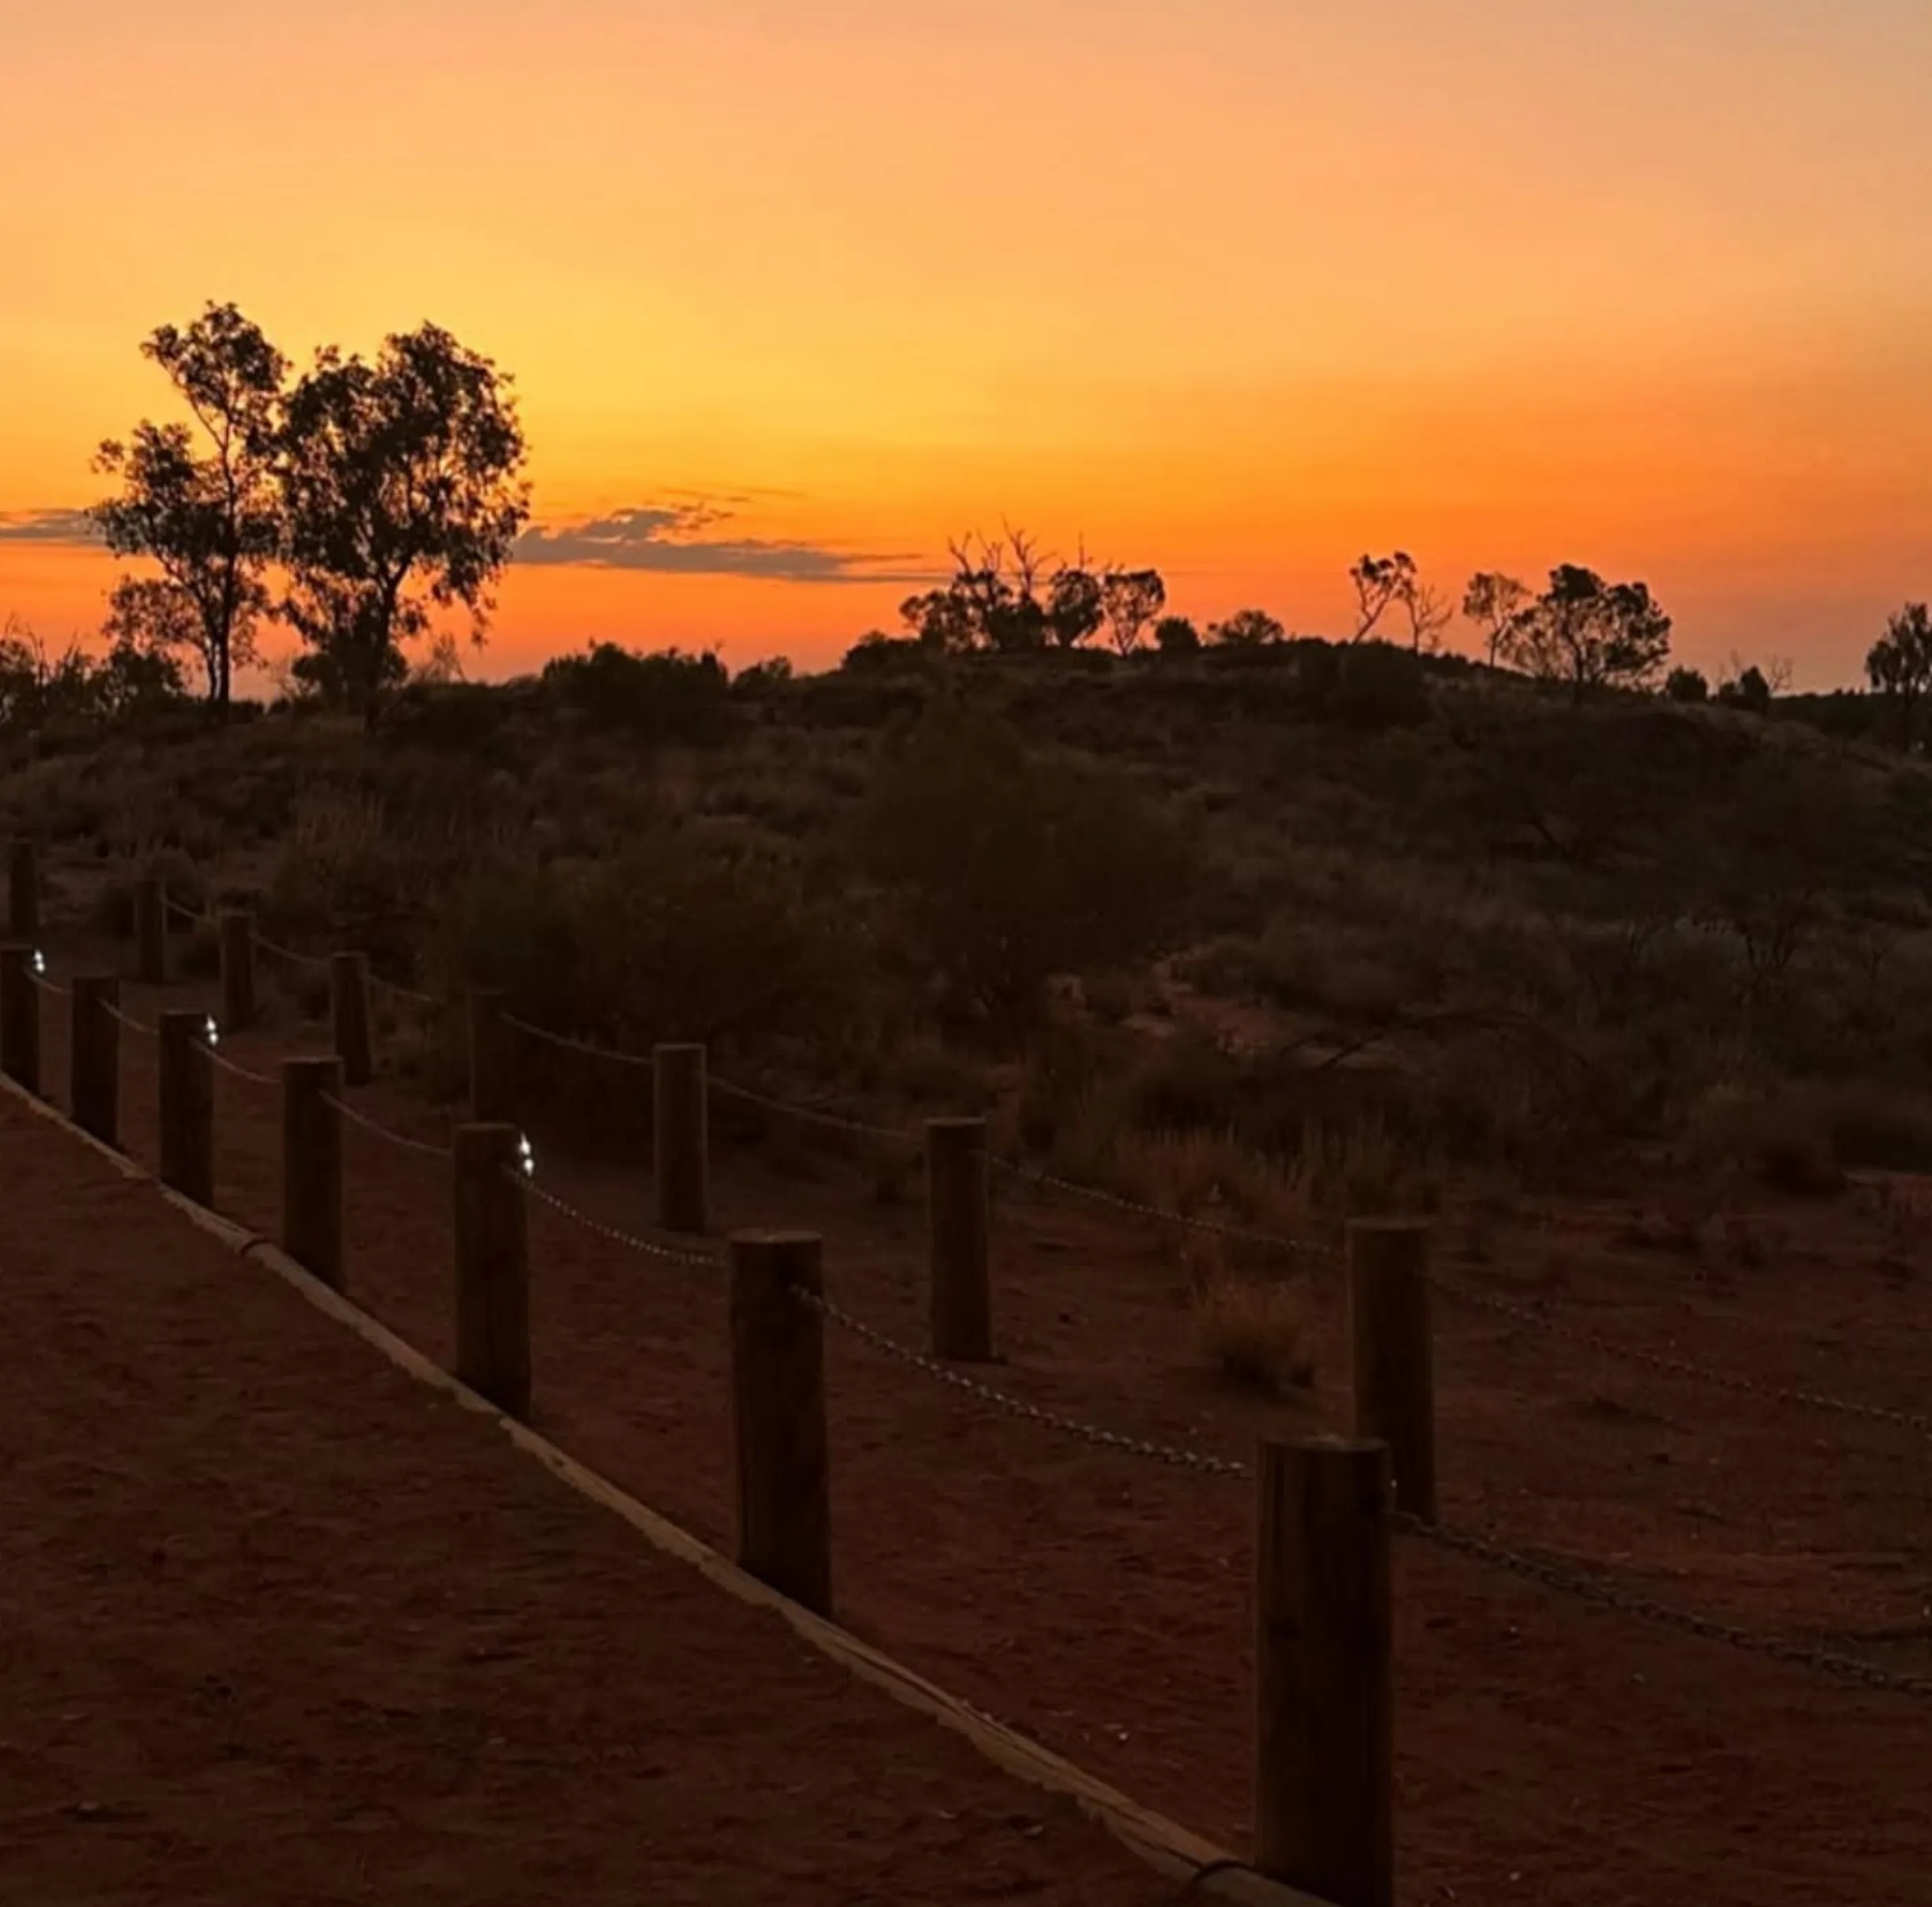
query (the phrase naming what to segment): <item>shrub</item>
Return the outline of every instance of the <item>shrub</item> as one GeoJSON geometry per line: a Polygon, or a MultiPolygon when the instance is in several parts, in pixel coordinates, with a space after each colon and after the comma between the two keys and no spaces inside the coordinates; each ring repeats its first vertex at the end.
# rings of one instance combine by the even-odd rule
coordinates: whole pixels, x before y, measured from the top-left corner
{"type": "Polygon", "coordinates": [[[617,730],[646,742],[713,745],[731,731],[734,714],[727,673],[714,653],[689,656],[676,649],[640,655],[611,643],[600,643],[582,655],[555,658],[545,665],[541,678],[545,690],[592,727],[617,730]]]}
{"type": "Polygon", "coordinates": [[[1202,1355],[1227,1377],[1240,1385],[1273,1395],[1313,1385],[1316,1367],[1306,1294],[1299,1285],[1214,1269],[1198,1278],[1194,1293],[1194,1315],[1198,1341],[1202,1355]]]}
{"type": "Polygon", "coordinates": [[[1429,700],[1421,658],[1387,643],[1365,641],[1342,652],[1333,700],[1335,713],[1351,726],[1372,730],[1415,726],[1428,719],[1429,700]]]}
{"type": "Polygon", "coordinates": [[[953,1001],[995,1020],[1032,1014],[1053,975],[1132,961],[1158,946],[1180,921],[1191,861],[1180,831],[1120,777],[1032,755],[1011,727],[946,705],[931,711],[880,769],[863,823],[864,845],[871,868],[893,886],[910,929],[916,955],[953,1001]]]}

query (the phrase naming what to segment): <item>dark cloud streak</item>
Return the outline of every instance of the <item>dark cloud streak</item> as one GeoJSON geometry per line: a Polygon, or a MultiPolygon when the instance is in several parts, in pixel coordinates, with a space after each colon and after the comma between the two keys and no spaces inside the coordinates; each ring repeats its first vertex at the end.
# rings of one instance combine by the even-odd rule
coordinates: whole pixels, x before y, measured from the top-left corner
{"type": "Polygon", "coordinates": [[[0,512],[0,542],[24,542],[61,545],[95,545],[102,540],[84,509],[56,507],[0,512]]]}
{"type": "Polygon", "coordinates": [[[518,538],[515,556],[521,563],[600,567],[686,574],[725,574],[804,583],[916,583],[931,580],[927,571],[906,567],[918,559],[909,554],[855,552],[795,541],[709,537],[703,533],[730,519],[734,511],[708,499],[644,504],[574,525],[533,526],[518,538]]]}

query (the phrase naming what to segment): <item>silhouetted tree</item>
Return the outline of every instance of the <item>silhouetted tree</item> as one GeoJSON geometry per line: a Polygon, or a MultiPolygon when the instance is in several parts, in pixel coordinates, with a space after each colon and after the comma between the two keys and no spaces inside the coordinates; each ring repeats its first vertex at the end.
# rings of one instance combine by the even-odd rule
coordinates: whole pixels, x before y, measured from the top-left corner
{"type": "Polygon", "coordinates": [[[295,667],[304,680],[360,709],[373,724],[384,693],[407,674],[402,645],[429,627],[433,606],[463,605],[470,613],[472,638],[480,642],[492,603],[489,593],[529,513],[525,443],[507,377],[439,327],[426,324],[411,333],[391,335],[373,362],[325,348],[287,400],[281,463],[289,585],[282,610],[310,648],[295,667]]]}
{"type": "Polygon", "coordinates": [[[1201,634],[1193,621],[1183,615],[1164,615],[1156,623],[1152,636],[1157,652],[1169,656],[1196,653],[1202,646],[1201,634]]]}
{"type": "Polygon", "coordinates": [[[1443,634],[1453,619],[1454,611],[1449,601],[1436,588],[1414,578],[1398,597],[1410,632],[1412,653],[1434,653],[1440,648],[1443,634]]]}
{"type": "Polygon", "coordinates": [[[1282,623],[1258,608],[1238,610],[1223,620],[1209,626],[1209,638],[1217,645],[1227,647],[1256,648],[1280,642],[1285,634],[1282,623]]]}
{"type": "Polygon", "coordinates": [[[1644,582],[1607,584],[1596,573],[1579,566],[1562,564],[1551,572],[1549,588],[1511,621],[1507,641],[1511,661],[1538,678],[1568,682],[1578,701],[1593,689],[1607,686],[1640,687],[1653,679],[1668,659],[1671,620],[1655,602],[1644,582]]]}
{"type": "Polygon", "coordinates": [[[1499,572],[1482,572],[1472,576],[1461,605],[1463,616],[1484,630],[1488,664],[1493,668],[1507,645],[1509,632],[1515,619],[1532,600],[1530,590],[1517,578],[1499,572]]]}
{"type": "Polygon", "coordinates": [[[1773,698],[1772,687],[1762,671],[1756,665],[1744,666],[1735,677],[1720,684],[1716,699],[1721,703],[1759,715],[1768,713],[1773,698]]]}
{"type": "Polygon", "coordinates": [[[1348,571],[1357,594],[1358,611],[1354,639],[1358,641],[1369,636],[1388,610],[1399,601],[1415,583],[1417,572],[1413,557],[1399,550],[1386,558],[1364,554],[1348,571]]]}
{"type": "Polygon", "coordinates": [[[1708,700],[1710,692],[1707,678],[1699,671],[1691,667],[1677,667],[1670,671],[1664,685],[1664,693],[1670,701],[1687,704],[1701,704],[1708,700]]]}
{"type": "Polygon", "coordinates": [[[1869,650],[1865,666],[1871,688],[1889,704],[1901,745],[1908,752],[1916,748],[1919,705],[1932,690],[1932,613],[1925,602],[1908,603],[1889,619],[1886,633],[1869,650]]]}
{"type": "Polygon", "coordinates": [[[233,305],[210,303],[187,329],[162,325],[141,346],[142,354],[162,368],[191,412],[194,424],[140,422],[127,444],[110,441],[100,445],[94,467],[122,478],[122,494],[96,505],[90,514],[114,554],[149,559],[160,569],[160,578],[123,578],[113,596],[110,632],[136,648],[191,647],[201,656],[211,704],[228,704],[234,667],[252,660],[255,626],[271,604],[265,574],[281,543],[281,521],[273,474],[286,359],[233,305]]]}
{"type": "Polygon", "coordinates": [[[1131,571],[1108,570],[1100,579],[1102,612],[1116,651],[1124,656],[1137,648],[1142,633],[1165,606],[1166,593],[1164,582],[1157,572],[1151,568],[1131,571]]]}
{"type": "Polygon", "coordinates": [[[1102,580],[1087,566],[1083,556],[1072,564],[1060,567],[1050,581],[1046,622],[1055,642],[1063,648],[1077,647],[1097,632],[1104,619],[1102,580]]]}

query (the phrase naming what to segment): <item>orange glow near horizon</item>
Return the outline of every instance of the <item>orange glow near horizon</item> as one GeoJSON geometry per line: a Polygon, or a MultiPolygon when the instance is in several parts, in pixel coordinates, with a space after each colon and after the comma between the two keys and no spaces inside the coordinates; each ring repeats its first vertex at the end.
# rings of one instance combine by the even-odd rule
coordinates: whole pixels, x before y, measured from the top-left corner
{"type": "MultiPolygon", "coordinates": [[[[1447,591],[1480,567],[1536,580],[1566,559],[1651,583],[1690,661],[1789,656],[1804,685],[1851,679],[1889,609],[1932,592],[1932,165],[1915,89],[1932,63],[1932,13],[1915,0],[1854,0],[1830,11],[1786,0],[1629,1],[1593,20],[1527,0],[1353,6],[1243,0],[992,0],[964,17],[864,0],[562,0],[537,13],[507,0],[184,2],[162,20],[129,0],[74,0],[9,26],[0,97],[14,152],[53,156],[0,206],[0,604],[57,641],[95,626],[113,567],[99,554],[7,537],[3,520],[90,501],[93,446],[168,404],[137,344],[155,324],[232,297],[299,362],[325,339],[358,348],[430,316],[515,373],[531,441],[538,522],[553,530],[671,500],[741,499],[697,536],[931,569],[953,533],[1019,522],[1057,548],[1161,567],[1174,608],[1206,620],[1256,602],[1299,631],[1343,632],[1353,558],[1400,545],[1447,591]],[[217,129],[182,117],[185,102],[217,98],[217,129]]],[[[891,626],[908,582],[777,581],[731,571],[771,560],[756,552],[717,575],[522,564],[508,574],[483,674],[510,673],[593,638],[825,664],[868,626],[891,626]]]]}

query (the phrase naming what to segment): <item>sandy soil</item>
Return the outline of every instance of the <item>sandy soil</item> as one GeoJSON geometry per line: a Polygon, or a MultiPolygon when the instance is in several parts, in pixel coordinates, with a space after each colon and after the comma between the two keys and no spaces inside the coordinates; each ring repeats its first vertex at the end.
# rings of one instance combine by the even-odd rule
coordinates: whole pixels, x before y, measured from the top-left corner
{"type": "MultiPolygon", "coordinates": [[[[1403,1900],[1892,1907],[1924,1902],[1931,1859],[1932,1707],[1654,1626],[1404,1537],[1397,1545],[1399,1849],[1403,1900]]],[[[841,1619],[919,1668],[1190,1826],[1240,1846],[1247,1833],[1249,1497],[1242,1483],[1156,1467],[994,1414],[843,1336],[830,1344],[835,1530],[841,1619]]],[[[1932,1446],[1919,1434],[1684,1381],[1443,1301],[1438,1322],[1444,1515],[1659,1600],[1740,1626],[1932,1675],[1932,1446]]],[[[1518,1210],[1443,1239],[1443,1262],[1473,1284],[1549,1305],[1556,1317],[1749,1379],[1923,1412],[1932,1358],[1923,1227],[1908,1210],[1841,1202],[1740,1214],[1696,1258],[1641,1243],[1628,1210],[1518,1210]]],[[[1324,1356],[1313,1393],[1278,1406],[1235,1397],[1207,1381],[1191,1351],[1183,1283],[1142,1229],[1081,1207],[1005,1195],[997,1219],[1002,1385],[1015,1393],[1121,1429],[1243,1457],[1258,1434],[1346,1421],[1339,1292],[1332,1265],[1308,1280],[1324,1356]]],[[[626,1250],[538,1210],[532,1212],[537,1424],[570,1449],[713,1541],[730,1528],[723,1281],[626,1250]]],[[[802,1224],[824,1232],[832,1294],[881,1327],[919,1341],[922,1227],[916,1206],[882,1206],[851,1165],[720,1149],[719,1222],[802,1224]]],[[[351,1279],[358,1299],[440,1361],[451,1353],[447,1169],[357,1132],[350,1141],[351,1279]]],[[[274,1097],[225,1076],[219,1095],[220,1205],[267,1232],[276,1224],[274,1097]]],[[[648,1175],[574,1165],[541,1145],[546,1184],[608,1222],[639,1227],[648,1210],[648,1175]]],[[[382,1081],[359,1098],[372,1115],[423,1138],[447,1136],[448,1118],[382,1081]]],[[[132,1045],[124,1084],[130,1150],[153,1158],[151,1055],[132,1045]]],[[[232,1056],[255,1065],[314,1035],[295,1029],[231,1042],[232,1056]]]]}
{"type": "Polygon", "coordinates": [[[23,1902],[417,1903],[960,1901],[1019,1896],[1072,1905],[1163,1901],[1173,1892],[1065,1806],[998,1775],[961,1742],[879,1695],[562,1487],[478,1418],[420,1385],[7,1095],[0,1098],[7,1190],[0,1228],[0,1898],[23,1902]]]}

